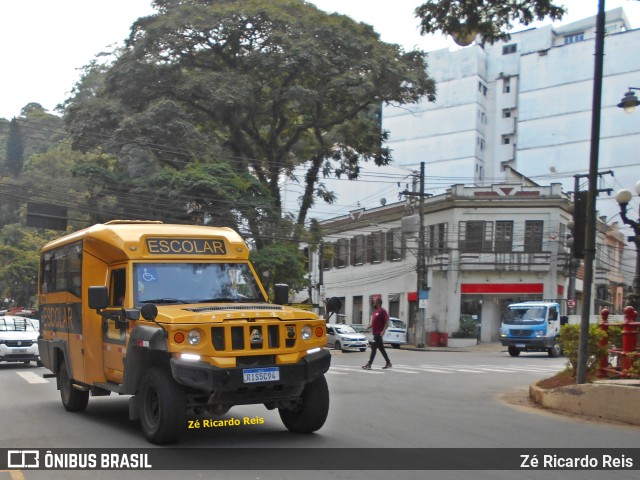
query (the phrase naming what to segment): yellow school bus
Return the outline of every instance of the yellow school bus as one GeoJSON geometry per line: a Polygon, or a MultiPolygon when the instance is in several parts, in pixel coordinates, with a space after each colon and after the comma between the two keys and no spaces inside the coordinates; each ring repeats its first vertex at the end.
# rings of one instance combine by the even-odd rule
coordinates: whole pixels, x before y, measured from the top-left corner
{"type": "Polygon", "coordinates": [[[330,365],[330,353],[326,348],[326,322],[313,313],[287,306],[288,286],[278,284],[273,304],[269,300],[250,262],[246,242],[232,229],[200,226],[173,225],[150,221],[112,221],[72,233],[45,245],[41,251],[39,281],[41,335],[38,344],[42,362],[56,378],[64,409],[74,412],[85,410],[90,396],[129,395],[129,415],[132,420],[139,419],[146,438],[154,444],[175,443],[195,418],[223,416],[234,405],[263,404],[269,409],[277,408],[287,430],[308,434],[321,428],[328,414],[329,396],[325,375],[330,365]]]}

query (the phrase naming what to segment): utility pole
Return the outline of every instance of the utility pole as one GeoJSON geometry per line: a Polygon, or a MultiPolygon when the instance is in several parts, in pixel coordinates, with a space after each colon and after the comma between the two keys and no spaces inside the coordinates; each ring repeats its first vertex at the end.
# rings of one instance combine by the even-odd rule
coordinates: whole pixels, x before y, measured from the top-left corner
{"type": "Polygon", "coordinates": [[[419,178],[419,192],[414,191],[410,192],[406,190],[400,193],[403,195],[419,197],[419,225],[418,240],[417,265],[416,269],[417,273],[417,277],[416,286],[418,298],[418,305],[415,311],[414,323],[416,328],[416,347],[420,348],[424,347],[426,308],[426,304],[428,297],[428,281],[425,250],[424,213],[424,198],[432,195],[425,193],[425,162],[421,162],[419,178]],[[419,307],[422,303],[423,308],[419,307]]]}
{"type": "Polygon", "coordinates": [[[595,206],[597,177],[598,173],[599,144],[603,71],[604,49],[605,5],[605,0],[599,0],[596,25],[593,96],[592,103],[592,121],[590,150],[589,179],[587,202],[587,222],[585,236],[583,294],[583,302],[581,319],[576,379],[576,384],[584,384],[586,380],[586,371],[588,351],[589,320],[591,304],[593,276],[593,267],[596,250],[596,210],[595,206]]]}
{"type": "Polygon", "coordinates": [[[426,309],[426,306],[420,309],[420,303],[422,299],[423,292],[428,292],[427,277],[427,272],[425,260],[425,243],[424,220],[424,201],[425,193],[424,189],[425,163],[421,161],[420,170],[419,214],[418,256],[417,275],[418,309],[419,314],[416,316],[420,318],[419,325],[419,329],[420,335],[416,346],[420,348],[424,347],[426,309]]]}

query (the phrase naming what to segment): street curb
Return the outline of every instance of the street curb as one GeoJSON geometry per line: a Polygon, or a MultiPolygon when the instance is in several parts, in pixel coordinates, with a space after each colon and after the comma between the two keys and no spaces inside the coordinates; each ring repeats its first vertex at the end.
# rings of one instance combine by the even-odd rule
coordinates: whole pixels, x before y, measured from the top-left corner
{"type": "Polygon", "coordinates": [[[550,389],[543,389],[535,383],[529,386],[529,396],[533,402],[546,408],[574,414],[588,416],[640,426],[640,419],[637,408],[640,403],[640,382],[632,382],[617,381],[613,382],[600,382],[572,385],[550,389]]]}

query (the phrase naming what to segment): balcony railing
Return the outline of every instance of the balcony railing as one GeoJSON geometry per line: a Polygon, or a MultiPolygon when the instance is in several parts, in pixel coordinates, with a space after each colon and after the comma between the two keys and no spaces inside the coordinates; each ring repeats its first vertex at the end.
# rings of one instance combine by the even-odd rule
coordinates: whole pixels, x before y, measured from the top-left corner
{"type": "MultiPolygon", "coordinates": [[[[547,272],[552,260],[552,253],[546,252],[460,252],[455,267],[461,270],[485,270],[508,271],[520,271],[547,272]]],[[[439,252],[427,251],[427,263],[429,268],[434,268],[440,270],[448,270],[452,260],[451,254],[446,252],[439,252]]],[[[567,259],[558,255],[558,268],[564,268],[567,259]]]]}

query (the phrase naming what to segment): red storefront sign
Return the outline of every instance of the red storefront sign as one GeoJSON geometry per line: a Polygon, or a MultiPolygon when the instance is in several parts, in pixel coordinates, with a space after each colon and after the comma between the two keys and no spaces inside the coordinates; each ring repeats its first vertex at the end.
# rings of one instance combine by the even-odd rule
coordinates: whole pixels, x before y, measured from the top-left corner
{"type": "Polygon", "coordinates": [[[461,285],[461,294],[543,294],[544,287],[544,283],[468,283],[461,285]]]}

